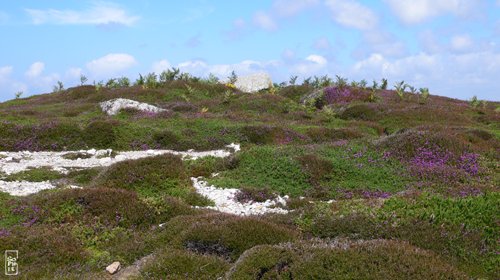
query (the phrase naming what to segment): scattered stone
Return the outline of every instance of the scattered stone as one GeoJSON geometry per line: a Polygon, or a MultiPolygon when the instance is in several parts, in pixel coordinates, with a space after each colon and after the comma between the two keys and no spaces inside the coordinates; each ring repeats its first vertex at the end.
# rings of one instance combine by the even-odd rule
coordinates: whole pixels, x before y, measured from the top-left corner
{"type": "Polygon", "coordinates": [[[244,92],[254,93],[264,89],[267,89],[273,87],[273,84],[270,76],[266,73],[257,73],[249,75],[238,77],[234,85],[238,89],[244,92]]]}
{"type": "Polygon", "coordinates": [[[277,213],[284,214],[288,212],[288,211],[277,206],[281,205],[286,205],[286,200],[290,197],[286,196],[283,197],[279,196],[272,200],[267,200],[264,202],[251,202],[241,203],[235,200],[235,195],[240,191],[237,189],[225,189],[217,188],[213,186],[209,186],[207,182],[202,180],[202,177],[195,178],[191,178],[194,187],[198,193],[215,202],[215,206],[209,206],[205,208],[216,210],[222,212],[243,216],[254,215],[260,215],[268,213],[277,213]]]}
{"type": "Polygon", "coordinates": [[[121,266],[120,262],[113,262],[113,263],[106,267],[106,271],[111,274],[114,274],[120,270],[121,266]]]}
{"type": "Polygon", "coordinates": [[[145,103],[143,103],[129,99],[117,98],[118,99],[113,99],[100,103],[100,108],[101,106],[102,111],[109,115],[113,115],[117,114],[120,110],[128,108],[155,113],[161,112],[167,110],[145,103]]]}
{"type": "MultiPolygon", "coordinates": [[[[87,151],[83,150],[75,152],[68,151],[62,152],[2,152],[4,158],[0,158],[0,173],[4,173],[7,175],[13,174],[34,168],[45,167],[49,167],[53,170],[65,174],[72,170],[78,170],[99,167],[105,167],[124,160],[133,160],[157,155],[168,154],[180,155],[184,159],[196,159],[209,156],[218,157],[228,157],[232,152],[240,150],[240,144],[229,144],[226,149],[198,152],[194,151],[188,152],[181,152],[169,150],[157,150],[118,152],[114,158],[109,157],[114,152],[110,149],[104,150],[98,150],[92,149],[87,151]],[[85,153],[92,156],[87,158],[69,159],[64,157],[69,153],[85,153]],[[12,158],[19,158],[19,160],[12,160],[12,158]]],[[[19,181],[9,182],[0,180],[0,191],[4,192],[17,196],[26,196],[47,189],[52,189],[58,186],[48,181],[42,182],[35,182],[19,181]]]]}

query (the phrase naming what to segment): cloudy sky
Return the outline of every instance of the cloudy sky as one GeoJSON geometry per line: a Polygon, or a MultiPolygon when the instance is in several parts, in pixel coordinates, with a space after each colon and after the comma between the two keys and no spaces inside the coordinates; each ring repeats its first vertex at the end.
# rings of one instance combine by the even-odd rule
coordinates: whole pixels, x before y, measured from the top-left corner
{"type": "Polygon", "coordinates": [[[80,75],[88,76],[90,82],[125,76],[135,79],[139,73],[159,72],[170,67],[178,67],[197,76],[207,76],[210,72],[225,78],[233,70],[240,75],[260,71],[268,71],[276,82],[287,81],[292,74],[302,78],[315,75],[339,75],[352,80],[388,78],[391,85],[402,80],[417,87],[429,87],[432,94],[468,99],[475,95],[482,99],[500,101],[500,0],[386,0],[374,1],[352,0],[259,0],[251,1],[209,0],[161,1],[55,1],[2,1],[0,8],[0,32],[2,39],[0,55],[0,101],[14,98],[16,92],[23,91],[23,96],[49,92],[58,81],[62,81],[66,87],[78,84],[80,75]]]}

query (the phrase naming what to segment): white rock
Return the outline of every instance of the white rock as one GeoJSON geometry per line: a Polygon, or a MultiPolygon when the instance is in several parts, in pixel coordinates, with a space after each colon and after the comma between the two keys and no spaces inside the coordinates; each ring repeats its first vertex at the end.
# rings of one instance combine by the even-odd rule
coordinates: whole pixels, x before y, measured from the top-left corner
{"type": "MultiPolygon", "coordinates": [[[[169,150],[161,150],[139,151],[118,152],[114,158],[100,156],[108,156],[112,153],[112,149],[95,151],[95,156],[88,158],[81,158],[78,160],[72,160],[62,157],[69,153],[75,153],[78,151],[50,152],[32,152],[30,156],[19,161],[15,160],[7,160],[10,159],[21,158],[27,153],[23,152],[1,152],[5,158],[0,158],[0,173],[4,173],[8,175],[13,174],[27,170],[31,168],[48,167],[55,171],[66,174],[71,170],[79,170],[97,167],[105,167],[124,160],[132,160],[149,157],[155,155],[170,154],[179,155],[184,159],[191,158],[195,159],[208,156],[219,157],[224,157],[228,156],[232,153],[226,149],[200,152],[181,152],[169,150]]],[[[12,195],[21,196],[27,195],[38,192],[45,189],[51,189],[57,187],[48,182],[5,182],[0,180],[0,191],[8,193],[12,195]]],[[[240,147],[236,144],[231,145],[240,147]]]]}
{"type": "Polygon", "coordinates": [[[286,213],[289,211],[275,206],[283,200],[282,196],[272,200],[268,200],[262,203],[256,202],[241,203],[235,200],[235,195],[240,191],[237,189],[220,189],[213,186],[209,186],[207,182],[202,180],[202,178],[195,178],[191,178],[194,187],[198,193],[215,202],[215,206],[210,206],[205,208],[216,210],[221,212],[244,216],[251,215],[259,215],[267,213],[286,213]]]}
{"type": "Polygon", "coordinates": [[[100,108],[101,106],[102,111],[109,115],[113,115],[117,114],[120,110],[128,108],[136,109],[142,111],[146,111],[156,113],[161,112],[167,110],[145,103],[143,103],[129,99],[117,98],[118,99],[113,99],[100,103],[100,108]]]}
{"type": "Polygon", "coordinates": [[[238,89],[244,92],[251,92],[249,93],[257,92],[260,90],[271,88],[273,85],[271,78],[267,73],[261,72],[263,73],[257,73],[245,76],[238,77],[234,85],[238,89]]]}
{"type": "Polygon", "coordinates": [[[108,266],[106,267],[106,271],[111,274],[114,274],[120,270],[121,266],[120,262],[116,262],[118,261],[114,262],[108,266]]]}
{"type": "Polygon", "coordinates": [[[52,189],[56,187],[47,181],[41,182],[14,181],[10,181],[8,182],[0,180],[0,191],[8,193],[15,196],[26,196],[47,189],[52,189]]]}

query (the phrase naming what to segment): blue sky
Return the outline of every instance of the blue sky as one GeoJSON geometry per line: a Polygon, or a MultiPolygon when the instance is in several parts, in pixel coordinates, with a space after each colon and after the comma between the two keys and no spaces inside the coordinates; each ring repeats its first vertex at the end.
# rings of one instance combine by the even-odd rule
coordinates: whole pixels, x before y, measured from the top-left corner
{"type": "Polygon", "coordinates": [[[0,55],[0,101],[14,98],[16,92],[23,91],[23,96],[49,92],[59,80],[67,87],[77,85],[82,74],[88,77],[90,82],[125,76],[135,79],[139,73],[159,72],[173,66],[198,76],[207,76],[211,72],[224,79],[233,70],[240,75],[263,71],[269,72],[275,82],[287,81],[292,74],[302,78],[317,75],[343,76],[351,80],[389,79],[390,85],[402,80],[417,87],[428,87],[432,94],[468,99],[475,95],[482,99],[500,101],[500,0],[388,0],[374,1],[352,0],[287,0],[225,1],[219,0],[153,1],[2,1],[0,8],[0,34],[3,39],[0,55]]]}

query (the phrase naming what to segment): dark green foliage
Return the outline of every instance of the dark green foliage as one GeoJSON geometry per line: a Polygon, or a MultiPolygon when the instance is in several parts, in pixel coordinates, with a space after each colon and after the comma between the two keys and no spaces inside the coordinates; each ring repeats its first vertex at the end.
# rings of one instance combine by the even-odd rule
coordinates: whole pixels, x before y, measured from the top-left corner
{"type": "Polygon", "coordinates": [[[83,132],[84,139],[89,148],[102,149],[112,148],[116,137],[116,134],[114,130],[114,127],[119,125],[119,123],[115,121],[103,121],[100,120],[89,123],[84,129],[83,132]]]}
{"type": "Polygon", "coordinates": [[[38,195],[28,200],[32,206],[40,209],[39,215],[36,222],[53,224],[68,223],[81,223],[88,224],[99,223],[109,226],[136,227],[147,227],[153,223],[156,219],[155,212],[139,199],[135,193],[130,191],[117,189],[99,188],[90,188],[86,189],[71,189],[45,193],[42,195],[38,195]]]}
{"type": "Polygon", "coordinates": [[[302,97],[308,94],[314,90],[314,88],[310,86],[306,85],[292,86],[294,85],[290,86],[289,86],[281,88],[280,89],[277,93],[277,94],[291,99],[297,102],[300,101],[301,97],[302,97]]]}
{"type": "Polygon", "coordinates": [[[332,162],[324,159],[316,155],[310,154],[305,155],[301,156],[297,159],[301,164],[304,172],[310,176],[310,180],[312,185],[318,185],[322,181],[326,179],[330,175],[333,173],[333,166],[332,162]]]}
{"type": "Polygon", "coordinates": [[[302,195],[304,190],[310,187],[308,175],[303,173],[300,165],[301,164],[289,157],[285,149],[276,149],[267,146],[255,147],[242,152],[236,155],[238,163],[237,168],[221,172],[219,176],[210,180],[210,183],[220,187],[237,188],[245,187],[254,188],[268,188],[281,194],[286,194],[294,196],[302,195]]]}
{"type": "Polygon", "coordinates": [[[158,146],[162,148],[166,148],[175,149],[179,147],[180,137],[173,133],[172,131],[168,130],[164,130],[159,132],[154,133],[152,137],[154,141],[158,146]]]}
{"type": "Polygon", "coordinates": [[[270,144],[274,142],[274,136],[277,132],[280,129],[278,128],[267,126],[246,126],[241,129],[241,132],[243,136],[248,142],[261,145],[264,144],[270,144]]]}
{"type": "Polygon", "coordinates": [[[183,250],[167,248],[156,254],[154,259],[149,262],[145,267],[141,269],[141,279],[159,279],[168,275],[168,279],[217,279],[223,276],[230,265],[223,259],[219,257],[210,255],[202,255],[183,250]]]}
{"type": "Polygon", "coordinates": [[[466,275],[445,262],[433,253],[421,250],[405,243],[391,241],[375,240],[376,241],[348,244],[341,244],[342,241],[331,244],[305,244],[281,246],[272,246],[268,245],[256,247],[246,253],[232,268],[228,275],[230,279],[442,279],[445,274],[447,279],[469,279],[466,275]]]}
{"type": "Polygon", "coordinates": [[[362,134],[356,130],[348,128],[334,129],[322,127],[316,127],[312,128],[309,128],[306,133],[309,138],[315,143],[330,142],[343,139],[349,140],[350,139],[354,139],[362,137],[362,134]]]}
{"type": "Polygon", "coordinates": [[[189,216],[181,216],[174,218],[165,226],[164,239],[169,240],[169,244],[177,248],[184,248],[200,254],[210,254],[219,256],[233,261],[238,258],[240,254],[256,245],[267,244],[275,244],[295,240],[298,238],[298,233],[285,227],[276,225],[257,218],[244,218],[223,214],[205,214],[207,215],[189,216]]]}
{"type": "Polygon", "coordinates": [[[207,200],[194,193],[194,190],[191,185],[184,162],[177,156],[168,154],[158,156],[134,160],[120,162],[112,166],[97,178],[94,184],[99,187],[118,188],[136,191],[140,195],[144,197],[160,197],[167,195],[181,198],[190,203],[197,205],[205,205],[209,204],[207,200]]]}
{"type": "Polygon", "coordinates": [[[11,234],[5,237],[0,236],[0,250],[2,251],[15,249],[19,251],[19,262],[20,275],[25,279],[45,279],[58,277],[64,279],[76,279],[78,274],[88,270],[86,263],[88,255],[78,240],[71,235],[67,228],[63,227],[43,226],[36,226],[32,227],[20,227],[14,228],[11,234]]]}
{"type": "Polygon", "coordinates": [[[363,120],[370,121],[374,121],[378,119],[378,112],[371,106],[367,104],[358,104],[360,105],[355,105],[351,106],[346,109],[340,114],[340,118],[348,120],[350,119],[363,120]]]}

